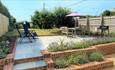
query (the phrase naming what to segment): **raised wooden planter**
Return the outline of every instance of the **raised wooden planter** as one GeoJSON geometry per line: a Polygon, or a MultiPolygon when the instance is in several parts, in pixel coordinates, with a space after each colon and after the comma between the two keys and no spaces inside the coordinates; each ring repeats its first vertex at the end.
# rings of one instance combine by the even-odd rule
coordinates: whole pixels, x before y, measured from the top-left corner
{"type": "MultiPolygon", "coordinates": [[[[15,42],[12,43],[13,49],[11,53],[7,54],[6,58],[2,59],[0,59],[0,70],[8,70],[12,70],[12,68],[7,68],[7,69],[5,68],[9,66],[9,65],[13,64],[14,60],[15,51],[16,47],[15,46],[15,42]]],[[[12,66],[10,66],[10,67],[11,67],[12,66]]]]}
{"type": "Polygon", "coordinates": [[[82,52],[86,52],[87,53],[92,52],[97,50],[101,52],[105,55],[106,55],[110,54],[115,53],[115,43],[107,43],[109,44],[105,44],[95,45],[88,48],[80,49],[67,50],[63,51],[54,52],[50,52],[46,50],[42,50],[42,52],[41,52],[44,56],[44,58],[54,58],[64,56],[70,54],[72,54],[82,52]]]}
{"type": "Polygon", "coordinates": [[[92,62],[80,65],[73,65],[69,67],[60,69],[54,69],[57,70],[103,70],[105,68],[113,67],[114,64],[112,60],[106,59],[104,61],[98,62],[92,62]]]}

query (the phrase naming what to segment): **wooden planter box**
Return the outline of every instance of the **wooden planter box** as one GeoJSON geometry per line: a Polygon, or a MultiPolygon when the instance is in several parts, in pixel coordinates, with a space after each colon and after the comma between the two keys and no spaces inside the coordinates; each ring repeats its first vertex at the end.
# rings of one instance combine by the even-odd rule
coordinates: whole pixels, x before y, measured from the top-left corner
{"type": "Polygon", "coordinates": [[[71,54],[82,52],[86,52],[87,53],[92,52],[97,50],[101,52],[105,55],[106,55],[110,54],[115,53],[115,43],[107,43],[109,44],[105,44],[95,45],[88,48],[80,49],[67,50],[63,51],[54,52],[50,52],[47,50],[42,50],[42,52],[41,52],[44,56],[44,58],[52,58],[61,57],[66,55],[71,54]]]}
{"type": "Polygon", "coordinates": [[[13,64],[14,61],[15,49],[17,48],[15,47],[15,42],[12,43],[13,49],[11,53],[7,54],[6,58],[3,59],[0,59],[0,70],[13,70],[9,68],[9,67],[11,67],[11,66],[9,66],[9,65],[13,64]],[[8,67],[9,66],[9,67],[8,67]],[[7,67],[8,67],[8,68],[7,67]]]}
{"type": "Polygon", "coordinates": [[[56,69],[54,70],[103,70],[105,68],[113,67],[114,64],[112,60],[106,59],[104,61],[98,62],[92,62],[80,65],[73,65],[71,66],[66,68],[56,69]]]}

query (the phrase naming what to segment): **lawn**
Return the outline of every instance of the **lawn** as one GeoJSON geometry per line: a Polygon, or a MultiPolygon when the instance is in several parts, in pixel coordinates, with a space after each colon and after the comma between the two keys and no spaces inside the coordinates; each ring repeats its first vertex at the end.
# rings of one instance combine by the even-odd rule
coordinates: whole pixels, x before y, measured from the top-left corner
{"type": "Polygon", "coordinates": [[[31,30],[35,30],[35,31],[38,35],[39,36],[45,36],[50,35],[48,36],[53,35],[60,35],[61,33],[59,29],[55,28],[56,29],[29,29],[31,32],[31,30]]]}

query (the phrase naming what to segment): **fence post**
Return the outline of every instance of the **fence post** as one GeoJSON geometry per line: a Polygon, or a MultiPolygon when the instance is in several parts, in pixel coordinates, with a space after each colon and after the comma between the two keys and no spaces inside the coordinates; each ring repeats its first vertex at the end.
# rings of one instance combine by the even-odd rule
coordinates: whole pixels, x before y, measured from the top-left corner
{"type": "Polygon", "coordinates": [[[86,17],[87,21],[87,27],[88,35],[90,35],[90,25],[89,20],[89,16],[86,17]]]}

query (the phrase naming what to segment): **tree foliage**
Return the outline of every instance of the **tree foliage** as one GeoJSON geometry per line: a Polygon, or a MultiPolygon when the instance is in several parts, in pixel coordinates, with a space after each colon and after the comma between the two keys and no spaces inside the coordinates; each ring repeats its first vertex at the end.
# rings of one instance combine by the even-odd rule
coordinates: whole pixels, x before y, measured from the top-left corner
{"type": "Polygon", "coordinates": [[[104,16],[110,16],[111,15],[111,11],[107,10],[106,10],[101,14],[104,16]]]}
{"type": "Polygon", "coordinates": [[[8,10],[1,2],[0,0],[0,13],[4,14],[5,16],[10,17],[10,14],[8,10]]]}
{"type": "Polygon", "coordinates": [[[34,15],[31,17],[31,19],[33,23],[34,28],[35,27],[44,28],[47,28],[45,29],[54,27],[67,26],[72,26],[73,24],[72,25],[73,21],[71,17],[66,17],[67,14],[71,12],[72,11],[66,8],[59,7],[57,8],[56,8],[52,11],[54,12],[51,12],[46,9],[45,9],[41,11],[35,11],[34,15]]]}

